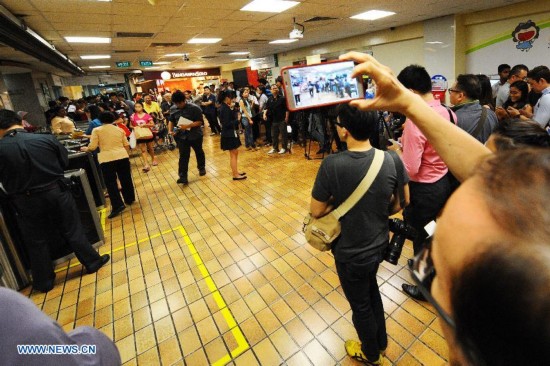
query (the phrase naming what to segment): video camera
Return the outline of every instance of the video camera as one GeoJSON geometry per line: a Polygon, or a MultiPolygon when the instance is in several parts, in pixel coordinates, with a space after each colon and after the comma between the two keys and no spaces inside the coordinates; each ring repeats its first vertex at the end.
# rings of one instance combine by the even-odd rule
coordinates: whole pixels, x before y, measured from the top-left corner
{"type": "Polygon", "coordinates": [[[389,219],[389,229],[394,233],[385,251],[384,260],[394,265],[396,265],[401,255],[404,243],[406,239],[413,240],[417,237],[417,232],[414,228],[407,224],[402,220],[395,218],[393,219],[389,219]]]}

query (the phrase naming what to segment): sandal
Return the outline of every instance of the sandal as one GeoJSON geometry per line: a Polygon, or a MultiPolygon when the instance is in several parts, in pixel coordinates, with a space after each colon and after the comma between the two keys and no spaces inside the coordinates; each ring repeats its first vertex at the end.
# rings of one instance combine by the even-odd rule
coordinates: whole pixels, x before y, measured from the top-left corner
{"type": "Polygon", "coordinates": [[[152,162],[153,167],[154,166],[158,166],[158,162],[157,161],[153,161],[155,162],[152,162]]]}

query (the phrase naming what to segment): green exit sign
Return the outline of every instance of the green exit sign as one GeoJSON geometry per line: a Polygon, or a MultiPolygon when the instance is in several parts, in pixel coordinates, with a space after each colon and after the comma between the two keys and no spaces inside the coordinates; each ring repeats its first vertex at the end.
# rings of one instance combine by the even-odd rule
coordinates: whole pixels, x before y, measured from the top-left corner
{"type": "Polygon", "coordinates": [[[127,68],[131,66],[131,62],[127,61],[122,61],[120,62],[115,62],[117,68],[127,68]]]}
{"type": "Polygon", "coordinates": [[[153,66],[153,62],[148,60],[146,61],[141,60],[140,62],[140,66],[147,67],[151,67],[153,66]]]}

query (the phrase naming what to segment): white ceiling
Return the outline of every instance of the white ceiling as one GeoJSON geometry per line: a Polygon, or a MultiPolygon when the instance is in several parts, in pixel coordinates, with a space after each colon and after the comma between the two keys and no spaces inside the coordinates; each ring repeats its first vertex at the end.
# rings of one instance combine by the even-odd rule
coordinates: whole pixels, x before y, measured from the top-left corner
{"type": "MultiPolygon", "coordinates": [[[[110,71],[127,71],[115,69],[114,61],[132,61],[132,69],[139,68],[139,60],[170,61],[163,68],[187,68],[191,66],[210,67],[230,63],[239,56],[230,56],[219,51],[250,51],[250,58],[260,57],[299,48],[451,14],[467,13],[516,3],[520,0],[405,0],[299,0],[300,4],[280,14],[252,12],[243,12],[238,10],[252,0],[156,0],[156,5],[150,5],[147,0],[114,0],[110,3],[91,0],[1,0],[0,3],[12,13],[24,20],[27,25],[89,73],[88,65],[112,65],[110,71]],[[296,21],[306,26],[304,39],[288,45],[271,45],[268,41],[287,38],[292,26],[294,16],[296,21]],[[66,43],[64,36],[99,36],[112,38],[112,43],[100,45],[66,43]],[[374,21],[353,20],[350,16],[372,9],[394,11],[396,15],[374,21]],[[212,45],[191,45],[186,42],[193,37],[213,37],[222,38],[222,42],[212,45]],[[116,32],[141,32],[153,33],[152,38],[117,38],[116,32]],[[111,54],[111,60],[81,60],[79,56],[89,54],[111,54]],[[303,21],[316,16],[332,17],[338,19],[308,23],[303,21]],[[191,60],[185,63],[181,57],[163,57],[170,53],[188,53],[191,60]],[[155,47],[150,45],[154,43],[179,43],[173,47],[155,47]],[[200,59],[204,56],[217,56],[211,59],[200,59]],[[264,40],[259,42],[249,42],[255,39],[264,40]],[[128,54],[119,51],[133,51],[128,54]]],[[[51,72],[51,68],[31,57],[0,46],[0,60],[14,60],[28,63],[39,70],[51,72]]]]}

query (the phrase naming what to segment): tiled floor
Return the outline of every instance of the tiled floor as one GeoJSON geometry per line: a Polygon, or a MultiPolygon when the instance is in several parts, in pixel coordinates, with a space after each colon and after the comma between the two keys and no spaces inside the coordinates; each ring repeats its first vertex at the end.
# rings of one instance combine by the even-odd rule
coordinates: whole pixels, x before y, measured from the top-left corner
{"type": "MultiPolygon", "coordinates": [[[[356,363],[345,355],[344,340],[356,337],[349,306],[342,293],[331,254],[313,251],[305,242],[301,231],[303,218],[308,209],[311,189],[320,160],[305,160],[303,149],[296,145],[293,154],[267,156],[267,148],[253,152],[241,150],[239,157],[240,170],[247,172],[249,179],[242,181],[231,181],[228,153],[219,149],[219,137],[206,135],[204,144],[207,160],[207,175],[199,178],[193,153],[190,165],[189,186],[176,185],[178,150],[159,154],[159,165],[147,173],[142,172],[139,157],[132,158],[133,174],[138,200],[119,217],[107,221],[105,229],[106,243],[99,251],[112,253],[112,261],[96,274],[81,276],[82,267],[78,265],[59,271],[55,289],[47,294],[24,291],[41,309],[68,330],[84,325],[94,326],[115,340],[125,365],[224,365],[352,365],[356,363]]],[[[411,300],[400,291],[401,283],[409,278],[402,265],[413,252],[408,242],[398,267],[384,262],[378,273],[390,340],[385,365],[445,365],[448,351],[433,309],[428,305],[411,300]]]]}

